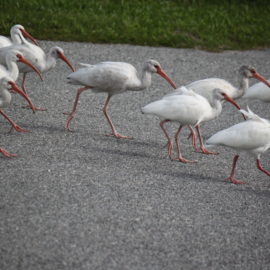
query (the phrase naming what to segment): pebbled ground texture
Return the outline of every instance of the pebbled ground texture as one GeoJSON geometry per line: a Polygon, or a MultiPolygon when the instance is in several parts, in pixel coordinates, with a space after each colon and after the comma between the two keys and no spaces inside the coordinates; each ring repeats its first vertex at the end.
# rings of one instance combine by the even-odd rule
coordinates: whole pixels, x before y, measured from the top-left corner
{"type": "MultiPolygon", "coordinates": [[[[26,86],[35,105],[47,108],[47,112],[33,112],[20,107],[26,103],[19,95],[13,95],[12,106],[4,111],[22,127],[32,131],[28,133],[9,132],[10,126],[4,118],[0,119],[1,147],[19,155],[14,158],[0,157],[1,174],[0,179],[0,270],[23,269],[27,270],[100,269],[186,269],[270,269],[270,178],[258,170],[254,158],[241,153],[237,169],[237,178],[246,181],[246,185],[234,185],[224,181],[229,175],[235,151],[220,147],[214,149],[220,153],[217,157],[195,153],[186,138],[190,132],[186,128],[180,138],[184,158],[198,160],[197,164],[184,164],[168,159],[165,145],[166,141],[159,127],[159,118],[141,114],[140,108],[172,91],[169,84],[159,76],[153,75],[150,89],[139,92],[127,92],[113,97],[109,107],[109,112],[117,129],[122,135],[134,136],[133,140],[121,140],[103,135],[111,131],[101,110],[107,95],[85,91],[81,96],[77,114],[71,123],[72,132],[65,130],[66,115],[62,112],[71,111],[77,88],[66,83],[66,77],[71,71],[62,61],[58,61],[57,66],[45,74],[43,83],[35,74],[30,74],[26,86]]],[[[270,78],[270,50],[234,51],[215,53],[190,49],[159,48],[124,45],[109,45],[40,41],[40,45],[47,53],[50,47],[57,45],[63,48],[66,55],[77,68],[80,62],[95,64],[101,61],[123,61],[131,63],[140,71],[144,61],[150,58],[158,60],[166,72],[174,79],[178,86],[200,79],[211,77],[224,78],[238,86],[237,71],[242,64],[251,64],[266,78],[270,78]]],[[[217,131],[242,121],[242,116],[230,104],[225,104],[220,118],[201,125],[205,140],[217,131]]],[[[253,111],[263,117],[270,119],[269,104],[253,101],[248,103],[253,111]]],[[[268,152],[263,155],[261,160],[264,167],[270,169],[268,152]]],[[[177,130],[177,124],[167,124],[171,135],[177,130]]],[[[240,99],[239,104],[245,108],[248,102],[240,99]]]]}

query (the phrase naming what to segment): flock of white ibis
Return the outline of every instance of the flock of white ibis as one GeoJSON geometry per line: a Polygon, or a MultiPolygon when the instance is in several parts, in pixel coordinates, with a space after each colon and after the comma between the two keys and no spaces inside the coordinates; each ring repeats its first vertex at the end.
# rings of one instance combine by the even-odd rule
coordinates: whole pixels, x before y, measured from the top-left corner
{"type": "MultiPolygon", "coordinates": [[[[140,91],[150,87],[152,74],[157,73],[166,80],[175,89],[160,99],[152,102],[142,108],[142,113],[154,115],[160,117],[160,126],[167,140],[168,154],[170,158],[184,163],[195,162],[184,158],[181,154],[179,136],[181,131],[185,125],[190,129],[194,150],[206,154],[218,154],[208,150],[207,147],[218,145],[227,146],[236,150],[237,154],[233,160],[232,170],[227,180],[235,184],[245,183],[235,178],[236,163],[239,157],[239,152],[245,151],[255,156],[258,169],[270,177],[270,172],[263,168],[260,161],[260,157],[270,146],[270,121],[260,117],[247,108],[247,111],[241,109],[235,100],[240,98],[253,99],[258,99],[266,102],[270,102],[270,83],[251,66],[241,66],[239,70],[239,87],[237,88],[227,81],[219,78],[210,78],[199,80],[178,88],[156,60],[149,60],[144,63],[140,77],[134,66],[128,63],[120,62],[103,62],[93,65],[80,63],[81,67],[75,71],[71,63],[65,55],[63,49],[57,46],[50,48],[48,55],[38,45],[35,39],[27,32],[23,26],[17,24],[10,29],[10,38],[0,35],[0,112],[10,123],[15,130],[21,132],[28,132],[20,127],[3,112],[3,108],[9,106],[11,101],[11,92],[17,92],[26,100],[33,111],[46,109],[35,107],[26,91],[25,86],[27,72],[36,72],[42,80],[42,73],[55,67],[57,59],[61,59],[74,71],[67,77],[68,83],[79,86],[72,111],[68,115],[65,128],[70,130],[70,124],[75,115],[80,95],[83,91],[90,90],[96,93],[103,92],[108,94],[103,108],[103,112],[113,132],[107,135],[122,139],[132,138],[117,132],[108,113],[108,105],[112,96],[127,91],[140,91]],[[242,113],[244,120],[240,123],[218,132],[209,138],[204,145],[200,129],[200,125],[219,116],[222,110],[222,105],[224,101],[231,103],[242,113]],[[175,135],[175,139],[177,150],[177,157],[173,158],[173,142],[163,124],[171,121],[179,123],[179,127],[175,135]],[[21,89],[16,83],[19,73],[23,73],[22,85],[21,89]],[[249,88],[249,78],[254,78],[261,81],[249,88]],[[198,149],[196,142],[197,134],[199,138],[200,146],[198,149]]],[[[0,147],[0,152],[5,156],[10,157],[17,156],[0,147]]]]}

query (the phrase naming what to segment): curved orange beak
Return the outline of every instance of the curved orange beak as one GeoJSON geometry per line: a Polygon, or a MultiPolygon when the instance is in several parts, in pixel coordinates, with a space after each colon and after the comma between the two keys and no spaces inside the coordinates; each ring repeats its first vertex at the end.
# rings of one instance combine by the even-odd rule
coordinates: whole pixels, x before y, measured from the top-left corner
{"type": "Polygon", "coordinates": [[[24,29],[20,29],[20,30],[22,33],[24,37],[28,38],[36,45],[38,45],[37,41],[24,29]]]}
{"type": "Polygon", "coordinates": [[[8,82],[11,86],[10,90],[13,90],[19,94],[24,98],[26,99],[30,106],[33,112],[35,113],[35,109],[33,104],[29,97],[27,97],[29,96],[22,91],[24,90],[22,90],[17,86],[15,82],[11,81],[8,82]]]}
{"type": "Polygon", "coordinates": [[[262,82],[268,86],[269,87],[270,87],[270,83],[261,75],[259,73],[255,72],[254,74],[253,72],[253,78],[254,78],[262,82]]]}
{"type": "Polygon", "coordinates": [[[164,70],[163,70],[159,67],[157,67],[157,74],[158,74],[169,82],[174,89],[178,88],[176,86],[176,85],[170,77],[166,74],[164,70]]]}
{"type": "Polygon", "coordinates": [[[43,79],[41,72],[30,62],[24,57],[21,55],[17,54],[18,62],[21,62],[31,67],[39,76],[42,81],[43,79]]]}
{"type": "Polygon", "coordinates": [[[72,65],[65,55],[61,52],[58,52],[58,54],[59,58],[63,60],[71,69],[74,73],[75,70],[74,67],[72,65]]]}
{"type": "MultiPolygon", "coordinates": [[[[225,100],[230,103],[233,104],[238,110],[242,109],[240,107],[236,102],[236,101],[231,98],[226,94],[224,93],[223,95],[225,100]]],[[[244,119],[246,120],[246,118],[244,114],[242,114],[244,119]]]]}

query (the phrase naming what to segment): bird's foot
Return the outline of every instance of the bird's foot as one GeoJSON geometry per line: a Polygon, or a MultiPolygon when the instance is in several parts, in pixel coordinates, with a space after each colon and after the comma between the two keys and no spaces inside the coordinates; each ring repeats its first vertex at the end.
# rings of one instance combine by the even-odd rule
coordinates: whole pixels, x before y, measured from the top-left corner
{"type": "Polygon", "coordinates": [[[70,112],[63,112],[64,115],[70,115],[72,113],[70,112]]]}
{"type": "Polygon", "coordinates": [[[22,128],[16,124],[13,124],[9,132],[10,133],[13,129],[13,128],[18,132],[30,132],[30,131],[23,128],[22,128]]]}
{"type": "Polygon", "coordinates": [[[76,113],[70,113],[68,118],[66,124],[65,128],[71,132],[72,132],[74,131],[70,129],[70,124],[72,119],[74,118],[75,114],[76,113]]]}
{"type": "Polygon", "coordinates": [[[116,132],[115,133],[107,134],[104,135],[107,136],[112,136],[117,138],[118,139],[133,139],[133,137],[127,136],[122,135],[116,132]]]}
{"type": "Polygon", "coordinates": [[[212,152],[208,150],[204,147],[202,147],[198,149],[196,148],[195,147],[195,152],[201,153],[204,154],[212,155],[216,155],[220,154],[216,152],[212,152]]]}
{"type": "Polygon", "coordinates": [[[245,184],[245,182],[243,181],[238,180],[232,177],[229,177],[224,180],[227,181],[228,181],[234,184],[245,184]]]}
{"type": "Polygon", "coordinates": [[[45,108],[38,107],[34,106],[33,109],[31,106],[27,105],[28,106],[22,106],[22,108],[32,109],[34,111],[47,111],[47,109],[45,108]]]}
{"type": "Polygon", "coordinates": [[[4,156],[9,157],[16,157],[17,155],[16,154],[12,154],[6,151],[5,149],[1,148],[0,149],[0,154],[1,152],[4,156]]]}
{"type": "Polygon", "coordinates": [[[195,163],[198,161],[194,160],[188,160],[182,157],[178,157],[178,158],[173,159],[183,163],[195,163]]]}

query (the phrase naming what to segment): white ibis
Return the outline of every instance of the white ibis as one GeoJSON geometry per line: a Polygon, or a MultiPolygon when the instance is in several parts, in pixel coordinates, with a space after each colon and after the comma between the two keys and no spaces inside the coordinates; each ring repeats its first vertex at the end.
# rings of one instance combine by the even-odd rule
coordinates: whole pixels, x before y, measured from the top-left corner
{"type": "Polygon", "coordinates": [[[90,89],[94,92],[104,92],[108,94],[105,104],[103,108],[103,112],[112,130],[112,134],[108,134],[117,138],[131,138],[122,135],[117,132],[107,112],[108,104],[112,96],[127,91],[140,91],[150,87],[151,83],[151,74],[156,73],[164,78],[176,89],[176,85],[172,80],[165,72],[157,61],[153,60],[149,60],[145,62],[142,72],[141,77],[139,77],[137,71],[133,65],[123,62],[102,62],[95,65],[82,64],[83,68],[79,69],[68,76],[68,83],[75,85],[82,85],[83,87],[78,89],[72,112],[70,114],[67,120],[66,127],[70,131],[70,121],[74,118],[80,94],[84,91],[90,89]]]}
{"type": "Polygon", "coordinates": [[[23,43],[22,35],[23,36],[26,38],[29,38],[34,44],[38,45],[36,41],[25,29],[22,25],[18,24],[15,25],[10,28],[10,38],[4,36],[0,36],[0,48],[9,46],[14,45],[18,45],[23,43]]]}
{"type": "MultiPolygon", "coordinates": [[[[270,101],[270,90],[268,86],[267,87],[264,83],[258,82],[260,83],[257,83],[248,88],[243,96],[243,99],[254,99],[269,103],[270,101]]],[[[270,84],[270,79],[268,81],[270,84]]]]}
{"type": "MultiPolygon", "coordinates": [[[[209,78],[201,80],[195,81],[185,86],[186,88],[191,89],[196,93],[203,96],[212,104],[213,101],[212,98],[213,97],[212,93],[214,89],[218,88],[222,90],[230,97],[234,99],[237,99],[243,96],[248,88],[249,82],[249,78],[254,78],[261,81],[269,87],[270,87],[270,83],[252,67],[244,65],[239,68],[238,76],[239,78],[239,88],[237,88],[227,81],[223,79],[215,78],[209,78]]],[[[208,151],[204,145],[201,145],[200,148],[202,153],[209,154],[215,154],[212,152],[208,151]]],[[[181,88],[179,88],[174,91],[168,94],[169,95],[181,94],[182,92],[181,88]]],[[[202,138],[199,125],[197,126],[197,131],[201,142],[202,138]]],[[[194,142],[194,136],[193,139],[194,142]]]]}
{"type": "Polygon", "coordinates": [[[239,109],[241,109],[236,102],[227,95],[224,91],[219,89],[215,89],[212,93],[212,104],[204,97],[195,93],[191,90],[189,90],[184,87],[181,88],[182,94],[180,95],[167,95],[161,99],[157,101],[151,103],[142,108],[142,112],[146,114],[150,114],[158,116],[161,120],[160,125],[165,134],[165,135],[168,140],[168,153],[171,159],[172,143],[163,125],[167,121],[174,121],[180,123],[180,126],[178,130],[175,135],[175,139],[177,147],[178,155],[177,160],[184,163],[191,162],[195,162],[183,158],[180,150],[179,141],[178,137],[183,127],[187,125],[194,126],[197,128],[200,123],[211,120],[215,118],[221,113],[222,107],[222,101],[225,100],[231,103],[239,109]]]}
{"type": "MultiPolygon", "coordinates": [[[[245,121],[218,132],[209,138],[206,142],[207,145],[212,146],[219,145],[232,148],[238,152],[247,152],[256,158],[257,168],[263,172],[270,177],[270,172],[264,169],[261,164],[260,159],[261,154],[268,150],[270,146],[270,122],[267,120],[262,118],[255,114],[248,108],[247,111],[243,110],[240,110],[248,119],[245,121]]],[[[237,184],[242,184],[246,182],[235,179],[236,164],[240,154],[235,155],[233,160],[233,164],[230,176],[226,179],[232,183],[237,184]]]]}
{"type": "MultiPolygon", "coordinates": [[[[39,47],[25,40],[23,45],[14,45],[2,48],[0,48],[0,63],[4,64],[4,60],[6,55],[9,50],[14,49],[20,51],[25,57],[29,61],[42,73],[46,72],[51,69],[55,67],[57,58],[61,58],[74,72],[74,69],[72,65],[65,55],[63,49],[57,46],[51,48],[47,56],[44,51],[39,47]]],[[[26,94],[25,86],[26,74],[33,71],[30,67],[23,64],[18,63],[20,73],[24,73],[23,74],[22,88],[26,94]]],[[[37,107],[33,107],[37,110],[45,110],[37,107]]]]}
{"type": "Polygon", "coordinates": [[[19,75],[19,69],[17,63],[20,62],[25,64],[26,65],[27,65],[37,73],[41,79],[42,80],[43,80],[42,76],[39,70],[31,63],[26,59],[22,53],[16,50],[11,50],[7,52],[6,57],[6,66],[0,65],[0,78],[3,77],[7,76],[11,77],[14,81],[16,81],[19,75]]]}
{"type": "Polygon", "coordinates": [[[16,84],[12,78],[8,77],[4,77],[0,79],[0,114],[4,116],[10,123],[15,130],[21,132],[26,132],[28,131],[20,127],[4,113],[2,109],[9,106],[11,101],[11,95],[9,91],[10,90],[12,90],[18,93],[27,100],[29,104],[33,111],[34,113],[34,106],[31,101],[28,97],[16,84]]]}

